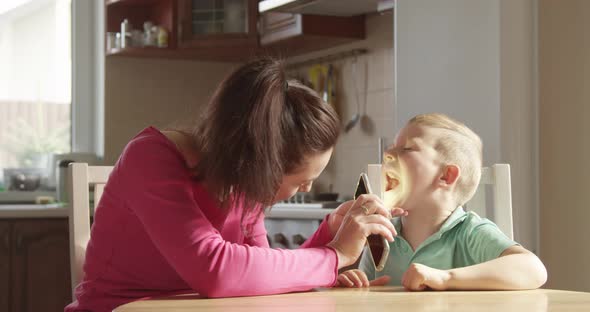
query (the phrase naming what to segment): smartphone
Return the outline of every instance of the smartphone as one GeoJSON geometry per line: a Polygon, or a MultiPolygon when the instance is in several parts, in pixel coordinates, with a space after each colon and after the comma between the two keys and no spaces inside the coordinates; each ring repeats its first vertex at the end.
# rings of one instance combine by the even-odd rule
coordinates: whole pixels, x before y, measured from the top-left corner
{"type": "MultiPolygon", "coordinates": [[[[374,234],[367,237],[367,244],[371,253],[372,258],[374,262],[376,272],[382,271],[384,269],[390,250],[389,243],[386,238],[380,235],[374,234]]],[[[354,199],[356,200],[360,195],[365,194],[373,194],[369,180],[367,174],[363,172],[360,175],[358,183],[355,190],[354,199]]]]}

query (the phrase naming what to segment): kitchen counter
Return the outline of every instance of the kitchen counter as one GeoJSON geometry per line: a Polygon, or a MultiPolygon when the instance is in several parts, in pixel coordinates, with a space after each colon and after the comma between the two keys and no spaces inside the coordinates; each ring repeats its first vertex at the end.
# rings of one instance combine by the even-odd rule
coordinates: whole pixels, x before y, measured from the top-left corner
{"type": "Polygon", "coordinates": [[[62,203],[58,203],[54,204],[0,204],[0,219],[27,218],[66,218],[68,214],[67,207],[62,203]]]}
{"type": "Polygon", "coordinates": [[[275,205],[270,211],[266,213],[266,217],[270,219],[312,219],[317,220],[324,219],[324,217],[336,209],[330,208],[308,208],[304,206],[299,206],[304,204],[295,204],[291,205],[287,204],[281,204],[281,206],[275,205]]]}
{"type": "MultiPolygon", "coordinates": [[[[66,218],[68,214],[67,207],[62,203],[56,204],[0,204],[0,218],[8,219],[15,218],[66,218]]],[[[311,204],[277,204],[266,214],[267,218],[274,219],[313,219],[317,220],[322,219],[328,214],[335,210],[331,208],[318,208],[311,204]]]]}

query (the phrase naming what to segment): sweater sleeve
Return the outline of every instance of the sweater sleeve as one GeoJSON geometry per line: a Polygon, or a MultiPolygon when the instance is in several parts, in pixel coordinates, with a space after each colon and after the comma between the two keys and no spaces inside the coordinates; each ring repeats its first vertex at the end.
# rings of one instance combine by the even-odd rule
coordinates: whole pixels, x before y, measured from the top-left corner
{"type": "Polygon", "coordinates": [[[257,219],[253,226],[251,235],[245,238],[245,244],[252,246],[264,247],[269,248],[269,243],[267,237],[267,231],[265,227],[264,220],[264,214],[260,214],[257,219]]]}
{"type": "Polygon", "coordinates": [[[328,220],[330,216],[329,213],[321,223],[316,232],[302,244],[300,248],[311,248],[320,246],[324,246],[330,242],[333,238],[330,232],[328,224],[328,220]]]}
{"type": "Polygon", "coordinates": [[[331,248],[326,247],[308,248],[296,250],[280,250],[263,248],[267,245],[252,246],[225,241],[219,232],[214,228],[198,205],[193,196],[191,178],[181,156],[175,149],[171,142],[140,137],[133,140],[126,148],[119,161],[118,165],[127,197],[126,205],[139,219],[148,235],[156,247],[184,281],[197,292],[208,297],[223,297],[271,294],[308,290],[315,287],[333,285],[337,276],[337,256],[331,248]]]}

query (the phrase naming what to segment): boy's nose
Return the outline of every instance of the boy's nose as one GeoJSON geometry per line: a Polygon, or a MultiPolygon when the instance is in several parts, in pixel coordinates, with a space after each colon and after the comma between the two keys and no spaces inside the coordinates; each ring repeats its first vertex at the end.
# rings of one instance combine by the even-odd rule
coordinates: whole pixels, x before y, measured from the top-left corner
{"type": "Polygon", "coordinates": [[[385,165],[386,164],[392,162],[394,162],[398,160],[398,153],[397,149],[393,148],[388,149],[384,154],[383,160],[385,165]]]}

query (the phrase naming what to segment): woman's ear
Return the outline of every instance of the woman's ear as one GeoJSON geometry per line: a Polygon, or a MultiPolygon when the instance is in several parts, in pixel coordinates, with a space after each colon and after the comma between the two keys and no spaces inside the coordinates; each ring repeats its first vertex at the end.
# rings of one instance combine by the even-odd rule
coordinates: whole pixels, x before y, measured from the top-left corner
{"type": "Polygon", "coordinates": [[[454,165],[448,165],[444,166],[442,174],[440,178],[440,181],[444,183],[445,185],[450,186],[457,182],[458,179],[460,175],[460,169],[458,166],[454,165]]]}

